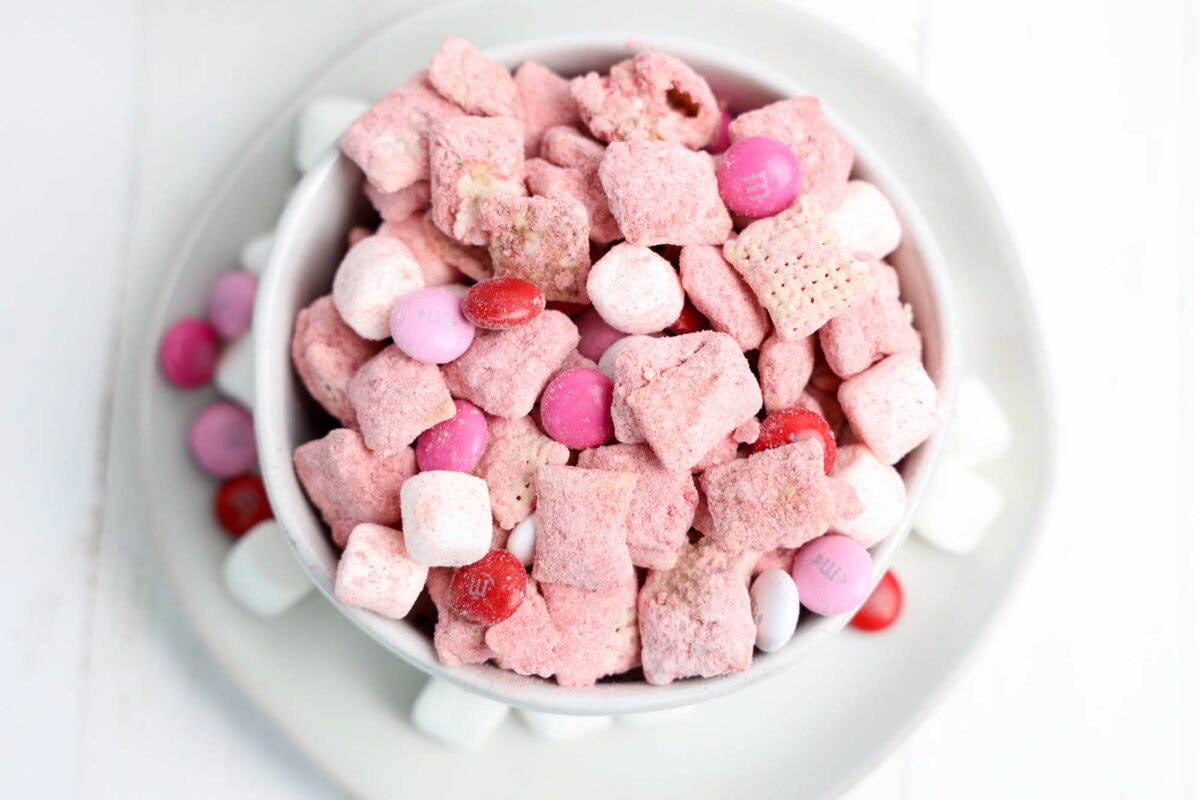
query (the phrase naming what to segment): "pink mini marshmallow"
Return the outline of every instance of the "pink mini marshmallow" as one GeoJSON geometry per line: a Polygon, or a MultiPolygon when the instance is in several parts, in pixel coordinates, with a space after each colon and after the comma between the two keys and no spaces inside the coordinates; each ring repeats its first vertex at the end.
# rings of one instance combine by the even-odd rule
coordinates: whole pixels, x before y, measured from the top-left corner
{"type": "Polygon", "coordinates": [[[608,147],[598,172],[613,214],[627,243],[646,246],[660,245],[722,244],[732,232],[732,221],[719,193],[712,158],[707,154],[694,152],[677,143],[656,141],[615,142],[608,147]]]}
{"type": "Polygon", "coordinates": [[[858,255],[881,259],[895,250],[899,245],[902,233],[900,221],[894,207],[878,188],[872,184],[861,180],[849,181],[842,202],[828,214],[827,221],[829,228],[839,236],[849,251],[858,255]]]}
{"type": "Polygon", "coordinates": [[[357,417],[366,446],[385,457],[400,451],[412,443],[420,433],[454,416],[455,406],[436,365],[414,361],[393,345],[387,347],[362,367],[349,384],[348,395],[357,417]]]}
{"type": "Polygon", "coordinates": [[[648,248],[620,242],[597,261],[586,274],[587,295],[599,315],[613,328],[629,334],[650,334],[664,329],[678,318],[684,306],[684,292],[679,276],[669,262],[648,248]]]}
{"type": "Polygon", "coordinates": [[[578,109],[570,92],[569,81],[537,62],[527,61],[518,66],[514,73],[518,102],[516,108],[517,115],[524,124],[526,157],[538,156],[545,133],[557,126],[572,126],[580,121],[578,109]]]}
{"type": "Polygon", "coordinates": [[[580,168],[594,170],[598,168],[605,152],[605,145],[583,133],[573,125],[558,125],[545,131],[537,155],[549,162],[560,167],[580,168]]]}
{"type": "Polygon", "coordinates": [[[423,179],[395,192],[382,192],[368,181],[364,181],[364,193],[384,222],[398,222],[409,218],[417,211],[429,204],[431,197],[431,187],[429,181],[423,179]]]}
{"type": "Polygon", "coordinates": [[[770,328],[767,315],[754,293],[734,268],[724,258],[719,247],[707,245],[693,245],[682,248],[679,263],[679,270],[684,290],[693,304],[710,322],[715,330],[726,333],[733,337],[743,351],[756,350],[762,343],[770,328]]]}
{"type": "Polygon", "coordinates": [[[530,412],[551,377],[568,353],[575,348],[580,335],[568,316],[556,311],[544,311],[528,323],[501,331],[479,331],[470,348],[455,361],[444,368],[447,382],[455,388],[459,397],[470,401],[490,414],[512,419],[525,416],[530,412]]]}
{"type": "Polygon", "coordinates": [[[450,608],[449,589],[455,570],[451,568],[431,568],[428,573],[427,590],[437,609],[437,620],[434,632],[434,646],[440,662],[448,667],[485,662],[496,656],[484,642],[487,626],[473,624],[454,614],[450,608]]]}
{"type": "Polygon", "coordinates": [[[908,352],[890,356],[863,372],[843,382],[838,390],[838,400],[855,435],[885,464],[893,465],[937,430],[943,420],[937,390],[917,356],[908,352]]]}
{"type": "Polygon", "coordinates": [[[487,235],[479,224],[479,200],[487,196],[501,194],[521,196],[525,194],[523,127],[517,119],[508,118],[459,117],[434,125],[430,132],[430,148],[433,221],[446,234],[467,245],[487,245],[487,235]]]}
{"type": "Polygon", "coordinates": [[[488,445],[475,472],[488,483],[492,513],[499,527],[510,529],[532,513],[536,504],[535,476],[539,468],[545,465],[565,465],[570,457],[569,449],[541,432],[529,416],[510,420],[498,417],[488,417],[488,445]]]}
{"type": "Polygon", "coordinates": [[[430,84],[444,97],[471,114],[504,117],[513,116],[517,95],[517,85],[505,67],[487,58],[466,40],[455,36],[448,36],[431,60],[428,75],[430,84]]]}
{"type": "Polygon", "coordinates": [[[430,177],[428,130],[435,122],[465,115],[463,110],[437,93],[429,82],[427,73],[422,71],[390,91],[350,125],[341,137],[340,144],[344,153],[361,168],[368,179],[380,192],[392,193],[430,177]]]}
{"type": "Polygon", "coordinates": [[[573,80],[570,87],[584,122],[596,137],[606,142],[644,139],[678,142],[695,151],[715,140],[719,131],[721,111],[706,81],[680,59],[659,52],[647,51],[612,66],[607,77],[593,72],[573,80]]]}
{"type": "Polygon", "coordinates": [[[848,536],[868,548],[873,547],[896,530],[905,513],[907,505],[907,494],[904,480],[896,469],[880,461],[865,445],[854,444],[839,447],[836,461],[831,476],[842,480],[852,486],[862,507],[861,513],[852,518],[839,518],[832,523],[830,531],[848,536]]]}
{"type": "Polygon", "coordinates": [[[331,294],[316,300],[297,315],[291,348],[292,361],[297,373],[311,396],[345,427],[357,429],[357,420],[347,393],[349,384],[357,370],[381,350],[381,343],[362,339],[343,321],[335,306],[331,294]]]}
{"type": "Polygon", "coordinates": [[[535,195],[562,200],[575,200],[582,204],[587,212],[589,221],[589,238],[598,243],[607,243],[621,238],[622,234],[610,210],[608,200],[595,167],[579,168],[559,167],[541,159],[531,159],[526,162],[527,182],[530,192],[535,195]]]}
{"type": "Polygon", "coordinates": [[[476,562],[487,553],[492,539],[493,530],[487,484],[480,478],[462,472],[433,470],[412,476],[402,485],[400,495],[405,543],[410,559],[427,566],[462,566],[476,562]]]}
{"type": "Polygon", "coordinates": [[[333,284],[333,299],[339,313],[348,326],[363,338],[378,341],[390,337],[390,313],[395,304],[407,294],[425,286],[421,269],[406,244],[395,238],[375,235],[365,238],[352,247],[340,263],[333,284]]]}
{"type": "Polygon", "coordinates": [[[414,453],[409,447],[392,456],[382,457],[368,449],[358,432],[346,429],[335,429],[321,439],[308,442],[295,449],[293,460],[299,480],[309,498],[320,512],[324,521],[331,529],[333,541],[339,546],[345,546],[351,530],[360,523],[373,523],[389,526],[396,526],[401,521],[400,486],[417,471],[414,453]]]}
{"type": "Polygon", "coordinates": [[[381,225],[377,234],[398,238],[407,245],[420,266],[427,286],[447,285],[460,282],[464,275],[474,281],[482,281],[494,276],[490,255],[485,247],[464,245],[444,234],[432,221],[432,211],[427,211],[397,222],[388,222],[381,225]]]}
{"type": "Polygon", "coordinates": [[[537,533],[532,574],[537,581],[566,584],[592,590],[607,590],[621,585],[633,567],[625,540],[625,522],[633,495],[636,477],[633,473],[585,469],[567,466],[543,466],[538,471],[536,479],[537,501],[537,533]]]}
{"type": "Polygon", "coordinates": [[[541,588],[550,617],[560,635],[557,650],[556,681],[563,686],[587,686],[606,676],[623,673],[640,665],[641,647],[637,623],[638,576],[631,569],[624,580],[614,588],[604,591],[593,591],[564,584],[542,583],[541,588]]]}
{"type": "Polygon", "coordinates": [[[762,344],[759,355],[758,368],[765,408],[769,412],[798,406],[812,373],[815,361],[815,347],[816,337],[811,335],[800,339],[786,340],[773,333],[762,344]]]}
{"type": "Polygon", "coordinates": [[[841,378],[848,378],[866,369],[874,362],[888,355],[905,352],[921,355],[921,338],[912,325],[912,308],[901,302],[898,276],[894,268],[880,261],[875,261],[870,264],[876,289],[868,299],[827,322],[819,331],[821,350],[830,369],[841,378]]]}
{"type": "Polygon", "coordinates": [[[424,587],[429,568],[410,559],[405,548],[403,535],[400,531],[377,524],[361,523],[353,529],[338,564],[333,594],[342,603],[368,610],[390,619],[402,619],[408,614],[424,587]]]}
{"type": "Polygon", "coordinates": [[[537,675],[547,679],[554,674],[558,663],[557,650],[561,642],[560,632],[553,622],[547,609],[547,602],[538,591],[537,584],[531,579],[527,579],[525,599],[511,617],[487,628],[484,637],[485,644],[495,655],[497,666],[525,675],[537,675]]]}
{"type": "Polygon", "coordinates": [[[591,262],[589,248],[589,222],[586,208],[576,200],[539,197],[491,196],[480,200],[480,227],[488,234],[488,244],[496,276],[521,278],[537,285],[549,301],[586,302],[587,295],[585,287],[591,262]]]}

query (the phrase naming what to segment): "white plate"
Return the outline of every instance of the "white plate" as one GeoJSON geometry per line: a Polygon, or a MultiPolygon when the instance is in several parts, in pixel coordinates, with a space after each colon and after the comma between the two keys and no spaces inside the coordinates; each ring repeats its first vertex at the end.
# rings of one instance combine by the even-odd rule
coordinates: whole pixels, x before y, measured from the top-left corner
{"type": "MultiPolygon", "coordinates": [[[[313,86],[311,94],[333,92],[375,96],[425,62],[446,33],[464,35],[485,49],[523,38],[619,29],[614,20],[638,20],[628,34],[687,37],[750,53],[812,88],[872,141],[925,212],[954,277],[962,324],[964,370],[982,375],[995,388],[1015,427],[1015,444],[1008,457],[987,471],[1009,498],[1005,513],[981,548],[964,560],[911,541],[894,566],[909,593],[903,619],[885,634],[842,633],[795,668],[743,692],[707,704],[688,720],[657,728],[619,726],[580,742],[549,744],[534,739],[511,720],[479,753],[465,755],[443,749],[415,733],[405,722],[407,707],[424,679],[352,626],[317,592],[282,619],[265,622],[247,615],[224,594],[218,566],[229,543],[210,521],[212,484],[189,463],[182,443],[188,419],[211,396],[174,391],[157,376],[151,336],[142,355],[138,417],[141,427],[143,489],[157,541],[189,615],[202,637],[247,693],[311,759],[355,794],[363,797],[487,796],[609,797],[634,792],[648,797],[820,796],[845,788],[896,743],[946,687],[1005,596],[1032,543],[1049,487],[1052,458],[1047,382],[1032,313],[1011,243],[979,171],[939,114],[907,80],[848,38],[795,11],[767,4],[706,2],[657,5],[634,0],[582,5],[526,0],[515,2],[468,2],[436,7],[385,29],[354,50],[313,86]]],[[[200,312],[206,289],[248,236],[272,225],[295,178],[290,165],[291,122],[298,100],[249,152],[202,218],[165,282],[150,330],[161,331],[168,320],[200,312]]]]}

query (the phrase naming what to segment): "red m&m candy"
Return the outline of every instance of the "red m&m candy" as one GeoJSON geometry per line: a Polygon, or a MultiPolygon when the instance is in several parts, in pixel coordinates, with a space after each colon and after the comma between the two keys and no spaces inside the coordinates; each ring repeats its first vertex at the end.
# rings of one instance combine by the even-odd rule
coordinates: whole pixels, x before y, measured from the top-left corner
{"type": "Polygon", "coordinates": [[[508,329],[528,322],[540,314],[547,304],[544,295],[538,286],[521,278],[501,277],[487,280],[470,287],[462,301],[462,314],[477,327],[493,330],[508,329]]]}
{"type": "Polygon", "coordinates": [[[889,627],[899,616],[903,603],[903,595],[901,587],[893,573],[889,569],[849,623],[854,627],[864,631],[875,632],[889,627]]]}
{"type": "Polygon", "coordinates": [[[453,612],[469,622],[481,625],[492,625],[511,617],[521,605],[525,597],[527,578],[524,567],[516,556],[507,550],[491,550],[480,560],[457,570],[450,584],[450,604],[453,612]]]}
{"type": "Polygon", "coordinates": [[[262,479],[257,475],[248,474],[230,479],[221,484],[214,498],[214,513],[221,527],[233,537],[239,537],[259,523],[273,517],[262,479]]]}
{"type": "Polygon", "coordinates": [[[811,436],[819,438],[824,447],[824,472],[828,475],[836,462],[837,450],[836,441],[831,428],[822,416],[812,411],[801,408],[790,408],[774,411],[767,415],[762,424],[759,435],[752,448],[755,453],[792,443],[811,436]]]}
{"type": "Polygon", "coordinates": [[[689,302],[685,302],[684,307],[676,321],[668,326],[668,330],[676,334],[686,334],[699,332],[708,328],[708,322],[702,314],[689,302]]]}

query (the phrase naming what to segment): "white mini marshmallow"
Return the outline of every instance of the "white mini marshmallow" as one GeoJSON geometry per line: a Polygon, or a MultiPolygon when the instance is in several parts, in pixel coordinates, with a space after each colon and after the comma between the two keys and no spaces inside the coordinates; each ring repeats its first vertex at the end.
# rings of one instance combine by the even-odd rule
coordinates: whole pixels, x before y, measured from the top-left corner
{"type": "Polygon", "coordinates": [[[791,575],[783,569],[773,568],[763,571],[754,581],[750,589],[750,595],[753,618],[757,629],[755,643],[757,648],[768,653],[777,651],[789,642],[795,632],[800,612],[800,601],[797,586],[791,575]]]}
{"type": "Polygon", "coordinates": [[[979,543],[1003,510],[1005,496],[991,483],[954,462],[943,462],[933,476],[915,516],[914,529],[922,539],[940,549],[959,555],[969,554],[979,543]]]}
{"type": "Polygon", "coordinates": [[[403,535],[400,531],[377,524],[363,523],[353,527],[338,565],[334,593],[339,602],[368,610],[392,619],[401,619],[408,614],[424,586],[429,569],[407,557],[403,535]]]}
{"type": "Polygon", "coordinates": [[[692,716],[698,705],[686,705],[673,708],[617,716],[618,721],[622,724],[638,727],[653,727],[672,724],[692,716]]]}
{"type": "Polygon", "coordinates": [[[338,140],[347,127],[358,117],[369,109],[370,105],[366,100],[356,97],[331,95],[318,97],[306,105],[299,115],[293,150],[294,163],[301,173],[307,172],[338,140]]]}
{"type": "Polygon", "coordinates": [[[401,487],[402,526],[408,557],[422,565],[455,567],[470,564],[482,558],[489,551],[493,530],[488,485],[483,479],[461,472],[435,470],[420,473],[406,480],[401,487]]]}
{"type": "Polygon", "coordinates": [[[221,394],[240,403],[248,408],[252,409],[254,404],[254,343],[252,334],[246,334],[224,347],[220,355],[214,377],[215,386],[221,394]]]}
{"type": "Polygon", "coordinates": [[[660,338],[662,334],[657,334],[645,335],[625,336],[613,341],[600,357],[597,366],[601,372],[611,378],[614,378],[614,369],[615,359],[623,347],[631,341],[642,338],[660,338]]]}
{"type": "Polygon", "coordinates": [[[901,239],[901,224],[893,206],[880,190],[872,184],[861,180],[853,180],[848,183],[844,198],[839,206],[826,217],[826,224],[836,232],[851,253],[868,255],[881,259],[896,249],[901,239]]]}
{"type": "Polygon", "coordinates": [[[411,711],[411,720],[416,728],[444,744],[463,750],[473,750],[483,745],[491,734],[503,721],[509,710],[509,706],[494,700],[472,693],[449,682],[434,678],[429,680],[416,699],[411,711]]]}
{"type": "Polygon", "coordinates": [[[976,466],[999,458],[1010,448],[1012,441],[1012,431],[1003,410],[993,394],[979,377],[970,374],[960,381],[954,415],[949,426],[944,454],[945,458],[967,466],[976,466]]]}
{"type": "Polygon", "coordinates": [[[543,740],[552,741],[563,741],[577,739],[596,733],[612,725],[614,718],[610,716],[558,714],[519,709],[518,713],[531,732],[543,740]]]}
{"type": "Polygon", "coordinates": [[[533,562],[534,548],[536,537],[536,515],[531,514],[515,526],[510,533],[505,548],[519,559],[526,568],[530,567],[533,562]]]}
{"type": "Polygon", "coordinates": [[[239,252],[239,263],[242,268],[259,276],[266,270],[274,243],[274,229],[258,234],[243,244],[239,252]]]}
{"type": "Polygon", "coordinates": [[[678,318],[684,307],[684,292],[679,276],[669,262],[647,247],[622,243],[613,247],[592,266],[587,279],[588,297],[605,322],[620,331],[632,334],[648,334],[664,329],[678,318]]]}
{"type": "Polygon", "coordinates": [[[906,510],[907,494],[904,480],[895,468],[880,461],[869,448],[861,444],[851,444],[838,447],[836,463],[830,476],[847,481],[855,490],[864,508],[859,516],[850,520],[835,519],[830,528],[830,532],[846,535],[868,548],[883,540],[895,530],[906,510]]]}
{"type": "Polygon", "coordinates": [[[229,591],[244,607],[261,616],[267,617],[281,614],[309,593],[314,585],[294,554],[281,527],[273,520],[267,520],[257,525],[238,539],[226,556],[223,569],[225,582],[229,591]]]}
{"type": "Polygon", "coordinates": [[[374,235],[363,239],[352,247],[339,265],[333,284],[334,304],[348,326],[365,339],[378,341],[390,337],[390,311],[403,296],[424,286],[421,268],[407,245],[395,237],[374,235]]]}

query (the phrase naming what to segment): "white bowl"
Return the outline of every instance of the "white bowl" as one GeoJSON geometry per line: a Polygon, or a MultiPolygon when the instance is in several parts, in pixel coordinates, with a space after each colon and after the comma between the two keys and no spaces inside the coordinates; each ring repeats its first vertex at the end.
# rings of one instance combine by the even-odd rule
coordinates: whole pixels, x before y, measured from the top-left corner
{"type": "MultiPolygon", "coordinates": [[[[361,192],[361,172],[347,159],[334,151],[308,172],[291,197],[279,223],[270,264],[260,284],[255,314],[256,362],[256,425],[263,477],[276,515],[310,578],[351,620],[390,650],[425,672],[511,705],[566,714],[627,714],[688,705],[732,692],[793,665],[824,638],[844,627],[851,614],[829,617],[805,614],[791,642],[773,654],[757,653],[748,671],[713,678],[681,680],[664,687],[631,680],[605,681],[591,687],[570,688],[485,665],[442,666],[429,637],[405,621],[395,621],[337,603],[332,594],[338,556],[326,528],[304,494],[293,467],[292,454],[297,446],[325,434],[330,421],[309,397],[292,370],[290,346],[296,313],[331,288],[333,274],[345,250],[346,232],[354,223],[370,218],[370,208],[361,192]]],[[[918,209],[871,146],[827,107],[830,122],[851,142],[856,152],[855,175],[873,181],[894,203],[904,224],[904,240],[889,260],[898,271],[904,299],[913,306],[915,321],[924,339],[924,363],[947,407],[953,404],[958,355],[949,281],[939,252],[918,209]]],[[[718,96],[729,100],[734,111],[805,93],[800,84],[742,55],[685,41],[654,38],[637,43],[679,56],[708,79],[718,96]]],[[[511,67],[532,58],[568,76],[606,67],[632,54],[624,36],[599,36],[540,39],[492,50],[487,54],[511,67]]],[[[941,430],[906,457],[900,468],[908,488],[909,508],[895,531],[871,550],[877,581],[908,533],[914,512],[937,460],[944,434],[941,430]]]]}

